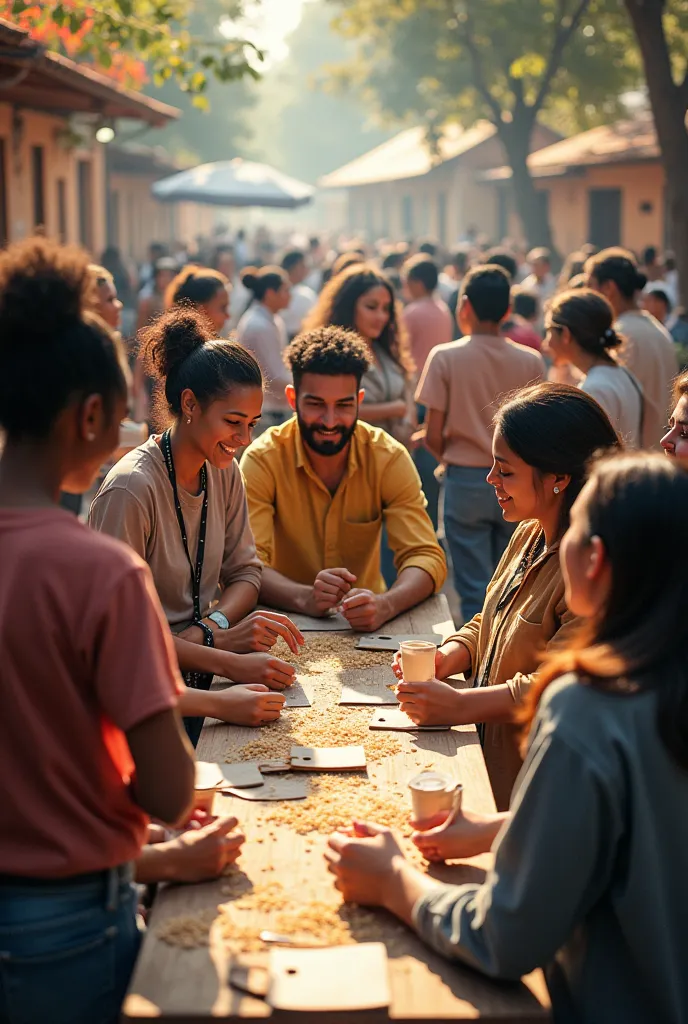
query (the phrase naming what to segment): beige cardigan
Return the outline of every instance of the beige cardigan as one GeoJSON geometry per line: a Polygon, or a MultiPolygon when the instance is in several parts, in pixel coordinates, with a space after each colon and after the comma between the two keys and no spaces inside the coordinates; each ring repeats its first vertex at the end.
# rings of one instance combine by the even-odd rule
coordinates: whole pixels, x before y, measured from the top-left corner
{"type": "MultiPolygon", "coordinates": [[[[508,684],[516,703],[523,699],[546,650],[568,640],[579,623],[566,607],[563,580],[559,563],[559,542],[554,544],[535,559],[521,579],[511,582],[524,555],[530,555],[541,541],[542,530],[538,521],[530,520],[518,525],[488,587],[483,610],[446,641],[455,640],[466,646],[471,654],[471,675],[474,682],[487,673],[486,685],[508,684]]],[[[520,727],[506,723],[486,723],[484,730],[483,751],[498,810],[508,809],[512,788],[522,764],[519,748],[520,727]]]]}

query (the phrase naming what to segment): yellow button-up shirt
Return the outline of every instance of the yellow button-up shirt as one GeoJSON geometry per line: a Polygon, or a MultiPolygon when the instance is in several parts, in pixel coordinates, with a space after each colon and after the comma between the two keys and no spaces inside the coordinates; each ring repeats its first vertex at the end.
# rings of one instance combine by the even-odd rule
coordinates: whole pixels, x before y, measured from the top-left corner
{"type": "Polygon", "coordinates": [[[298,583],[310,585],[323,568],[345,567],[358,577],[356,586],[380,593],[386,589],[380,570],[380,538],[384,522],[397,572],[413,565],[427,571],[439,591],[446,578],[446,561],[428,515],[418,473],[406,449],[383,430],[359,421],[352,438],[346,472],[333,496],[314,471],[305,452],[296,417],[262,434],[244,453],[241,464],[247,494],[250,522],[261,562],[298,583]]]}

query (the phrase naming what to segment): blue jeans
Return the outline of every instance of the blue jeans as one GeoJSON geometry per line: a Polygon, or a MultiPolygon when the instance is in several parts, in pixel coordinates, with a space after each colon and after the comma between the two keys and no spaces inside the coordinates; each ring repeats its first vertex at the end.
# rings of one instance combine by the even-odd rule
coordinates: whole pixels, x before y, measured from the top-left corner
{"type": "Polygon", "coordinates": [[[0,875],[0,1024],[113,1024],[117,1021],[139,948],[140,938],[136,917],[136,891],[130,880],[131,872],[125,867],[75,880],[47,882],[13,880],[0,875]]]}
{"type": "MultiPolygon", "coordinates": [[[[412,453],[413,460],[420,477],[423,491],[427,501],[427,511],[436,534],[438,530],[440,485],[434,474],[438,464],[434,455],[423,445],[419,445],[412,453]]],[[[416,407],[419,426],[425,421],[426,408],[418,403],[416,407]]]]}
{"type": "Polygon", "coordinates": [[[443,510],[444,532],[452,562],[455,586],[461,600],[463,618],[467,621],[482,610],[487,586],[516,526],[504,521],[493,487],[486,482],[487,468],[448,466],[445,475],[443,510]]]}

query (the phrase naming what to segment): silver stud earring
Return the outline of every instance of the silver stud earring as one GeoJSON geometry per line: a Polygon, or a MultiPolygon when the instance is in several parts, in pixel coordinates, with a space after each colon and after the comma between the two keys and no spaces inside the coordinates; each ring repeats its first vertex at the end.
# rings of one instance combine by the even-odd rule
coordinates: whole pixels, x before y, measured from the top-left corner
{"type": "Polygon", "coordinates": [[[554,489],[554,494],[559,494],[560,492],[560,488],[557,486],[555,486],[554,489]]]}
{"type": "Polygon", "coordinates": [[[186,422],[188,426],[189,425],[191,424],[191,418],[187,418],[186,422]]]}

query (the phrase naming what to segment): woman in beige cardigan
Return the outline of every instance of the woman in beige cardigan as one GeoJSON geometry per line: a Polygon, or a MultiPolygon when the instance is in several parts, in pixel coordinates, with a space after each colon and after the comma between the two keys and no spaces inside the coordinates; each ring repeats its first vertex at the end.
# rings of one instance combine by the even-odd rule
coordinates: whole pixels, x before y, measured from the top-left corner
{"type": "Polygon", "coordinates": [[[505,520],[519,524],[488,588],[483,610],[439,647],[435,681],[421,684],[401,681],[397,690],[402,707],[417,724],[455,724],[482,723],[481,736],[486,763],[498,809],[506,811],[521,761],[513,715],[547,649],[566,640],[575,626],[574,616],[567,609],[559,560],[559,543],[568,526],[570,509],[585,480],[587,463],[597,450],[619,446],[618,438],[605,413],[594,399],[572,386],[543,383],[526,388],[509,398],[497,414],[493,447],[494,464],[486,479],[494,486],[505,520]],[[473,689],[458,689],[442,681],[460,672],[473,679],[473,689]]]}

